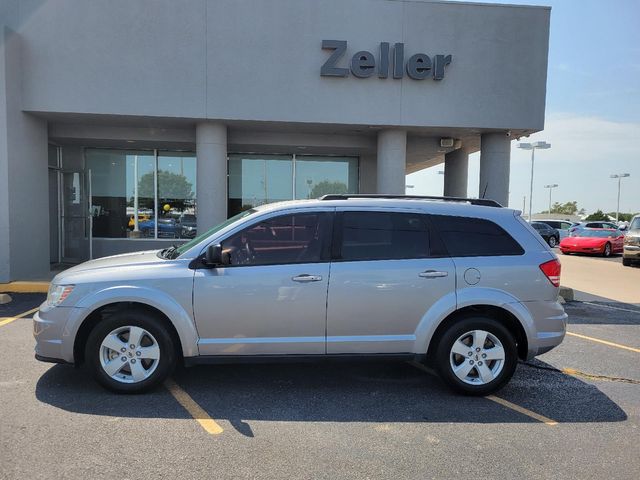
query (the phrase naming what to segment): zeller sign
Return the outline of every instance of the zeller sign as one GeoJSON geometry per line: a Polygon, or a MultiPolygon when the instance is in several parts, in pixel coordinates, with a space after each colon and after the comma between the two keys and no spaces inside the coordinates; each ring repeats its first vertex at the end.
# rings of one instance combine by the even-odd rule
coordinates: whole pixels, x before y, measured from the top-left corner
{"type": "MultiPolygon", "coordinates": [[[[359,78],[366,78],[372,76],[376,71],[379,78],[388,78],[390,65],[390,46],[388,42],[381,42],[379,60],[377,64],[373,54],[368,51],[358,51],[351,57],[350,70],[353,75],[359,78]]],[[[432,60],[427,54],[419,53],[410,57],[406,64],[406,71],[409,77],[416,80],[420,80],[431,77],[435,80],[443,80],[445,72],[445,67],[452,62],[452,55],[435,55],[432,60]]],[[[339,40],[322,40],[322,49],[333,50],[326,62],[321,66],[320,76],[347,77],[350,69],[336,66],[338,62],[345,53],[347,48],[347,41],[339,40]]],[[[393,50],[393,70],[392,75],[394,79],[401,79],[404,75],[404,43],[395,43],[393,50]]]]}

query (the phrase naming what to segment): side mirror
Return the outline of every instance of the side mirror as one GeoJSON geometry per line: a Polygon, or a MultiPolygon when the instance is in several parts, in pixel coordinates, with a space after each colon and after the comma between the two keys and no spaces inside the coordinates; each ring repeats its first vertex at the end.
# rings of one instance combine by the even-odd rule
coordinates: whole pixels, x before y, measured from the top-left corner
{"type": "Polygon", "coordinates": [[[214,266],[222,264],[222,247],[219,243],[214,245],[209,245],[205,253],[204,264],[210,267],[214,267],[214,266]]]}

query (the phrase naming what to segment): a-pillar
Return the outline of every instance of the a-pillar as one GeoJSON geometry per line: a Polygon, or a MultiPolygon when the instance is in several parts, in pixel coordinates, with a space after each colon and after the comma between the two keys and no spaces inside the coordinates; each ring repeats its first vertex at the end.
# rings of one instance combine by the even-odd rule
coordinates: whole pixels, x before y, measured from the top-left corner
{"type": "Polygon", "coordinates": [[[377,177],[376,184],[378,194],[399,194],[401,195],[405,193],[406,159],[406,153],[407,133],[403,130],[383,130],[378,133],[377,150],[377,177]]]}
{"type": "Polygon", "coordinates": [[[215,122],[203,122],[196,125],[197,189],[197,228],[199,233],[204,232],[227,218],[227,125],[215,122]]]}
{"type": "Polygon", "coordinates": [[[510,164],[510,137],[505,133],[490,133],[481,135],[480,179],[479,192],[479,198],[484,198],[494,200],[504,206],[508,206],[509,192],[510,164]]]}
{"type": "Polygon", "coordinates": [[[444,185],[444,196],[467,198],[468,167],[468,153],[462,148],[461,148],[445,154],[444,185]]]}

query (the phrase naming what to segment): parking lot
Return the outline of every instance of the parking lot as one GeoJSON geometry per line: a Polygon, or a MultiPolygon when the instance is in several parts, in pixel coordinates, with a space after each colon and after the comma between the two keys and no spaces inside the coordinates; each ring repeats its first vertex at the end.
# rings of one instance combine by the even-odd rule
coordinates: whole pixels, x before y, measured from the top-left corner
{"type": "MultiPolygon", "coordinates": [[[[611,300],[566,303],[570,333],[559,348],[528,363],[520,364],[512,381],[494,397],[472,398],[451,394],[431,373],[408,363],[323,363],[209,366],[178,370],[164,388],[147,395],[126,396],[110,394],[97,386],[85,372],[69,366],[40,363],[34,360],[30,316],[44,298],[43,294],[16,294],[12,303],[0,306],[0,466],[1,478],[318,478],[603,478],[640,478],[638,447],[640,439],[640,308],[632,303],[615,303],[611,300]]],[[[572,257],[571,262],[594,270],[607,263],[599,259],[572,257]]],[[[640,269],[629,269],[640,286],[640,269]]],[[[563,268],[569,277],[574,268],[567,262],[563,268]]]]}

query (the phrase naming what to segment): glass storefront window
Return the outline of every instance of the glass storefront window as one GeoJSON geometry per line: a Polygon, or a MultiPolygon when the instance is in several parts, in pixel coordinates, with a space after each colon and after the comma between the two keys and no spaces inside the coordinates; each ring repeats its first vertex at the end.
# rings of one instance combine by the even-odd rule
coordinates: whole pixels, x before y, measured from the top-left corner
{"type": "Polygon", "coordinates": [[[195,185],[196,163],[194,153],[172,152],[159,152],[157,160],[154,151],[85,149],[86,169],[91,170],[93,237],[102,238],[183,238],[183,230],[188,232],[187,239],[195,235],[195,185]],[[188,229],[182,227],[194,227],[188,229]]]}
{"type": "Polygon", "coordinates": [[[243,155],[235,154],[229,156],[229,183],[228,216],[230,217],[240,212],[263,204],[293,199],[293,165],[291,156],[265,155],[243,155]]]}
{"type": "Polygon", "coordinates": [[[286,200],[315,198],[332,193],[358,193],[358,157],[352,157],[273,155],[259,155],[231,154],[229,158],[229,189],[228,216],[232,216],[244,210],[268,203],[286,200]]]}
{"type": "Polygon", "coordinates": [[[158,208],[159,216],[157,238],[195,238],[197,231],[196,202],[196,158],[191,152],[158,152],[158,208]]]}
{"type": "Polygon", "coordinates": [[[303,199],[318,198],[327,194],[358,193],[358,158],[349,157],[296,156],[296,199],[303,199]]]}

